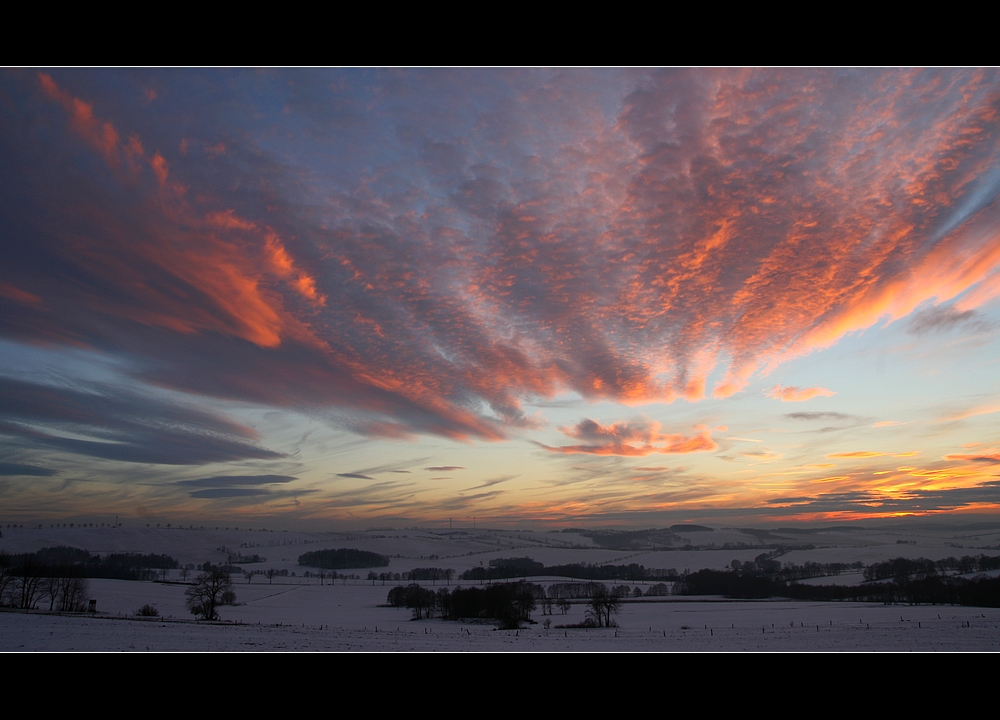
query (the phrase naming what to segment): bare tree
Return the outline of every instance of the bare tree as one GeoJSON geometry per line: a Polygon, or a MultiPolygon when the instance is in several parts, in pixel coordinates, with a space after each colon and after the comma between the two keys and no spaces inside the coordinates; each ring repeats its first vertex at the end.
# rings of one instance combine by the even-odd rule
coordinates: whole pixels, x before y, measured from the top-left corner
{"type": "Polygon", "coordinates": [[[14,578],[13,569],[13,562],[11,556],[4,551],[0,551],[0,604],[12,602],[12,598],[7,598],[7,593],[8,587],[12,587],[12,582],[14,578]]]}
{"type": "Polygon", "coordinates": [[[60,594],[60,577],[50,576],[42,579],[40,584],[41,586],[42,597],[49,599],[49,612],[53,611],[60,594]]]}
{"type": "Polygon", "coordinates": [[[44,569],[35,557],[35,553],[23,553],[18,556],[14,574],[16,579],[17,606],[23,609],[32,609],[39,598],[41,591],[42,574],[44,569]]]}
{"type": "Polygon", "coordinates": [[[621,607],[621,596],[617,590],[610,590],[601,583],[595,590],[589,604],[587,614],[595,620],[598,627],[612,627],[611,616],[619,614],[621,607]]]}
{"type": "Polygon", "coordinates": [[[59,610],[66,612],[84,612],[84,602],[89,591],[89,584],[86,578],[79,576],[73,577],[64,577],[59,579],[59,610]]]}
{"type": "Polygon", "coordinates": [[[186,605],[193,615],[197,615],[206,620],[213,620],[218,619],[217,608],[223,601],[224,595],[231,605],[235,600],[235,594],[229,573],[219,568],[212,568],[201,575],[192,586],[185,591],[186,605]]]}

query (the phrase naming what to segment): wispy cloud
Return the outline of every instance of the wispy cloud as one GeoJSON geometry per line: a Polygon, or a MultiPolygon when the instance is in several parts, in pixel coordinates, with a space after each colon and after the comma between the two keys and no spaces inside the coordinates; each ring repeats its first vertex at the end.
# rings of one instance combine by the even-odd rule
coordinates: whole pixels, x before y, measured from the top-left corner
{"type": "Polygon", "coordinates": [[[974,331],[990,330],[994,326],[982,317],[974,310],[959,311],[953,306],[938,306],[919,311],[912,316],[907,325],[907,332],[916,335],[924,335],[932,333],[943,333],[961,326],[974,331]]]}
{"type": "Polygon", "coordinates": [[[24,476],[49,477],[58,474],[55,470],[33,465],[17,463],[0,462],[0,476],[24,476]]]}
{"type": "Polygon", "coordinates": [[[822,387],[812,387],[802,388],[795,386],[786,386],[776,385],[765,393],[767,397],[779,399],[783,402],[803,402],[818,397],[828,397],[834,395],[834,392],[822,387]]]}
{"type": "Polygon", "coordinates": [[[1000,404],[988,403],[974,406],[970,408],[942,416],[939,420],[940,423],[955,422],[972,417],[1000,412],[1000,404]]]}
{"type": "Polygon", "coordinates": [[[291,476],[266,474],[268,475],[226,475],[179,481],[178,484],[183,486],[204,487],[213,487],[218,488],[236,486],[254,486],[290,483],[298,478],[291,476]]]}
{"type": "Polygon", "coordinates": [[[993,464],[1000,464],[1000,450],[988,450],[981,453],[971,454],[948,454],[944,456],[944,460],[954,460],[969,461],[978,463],[993,464]]]}
{"type": "Polygon", "coordinates": [[[703,426],[696,428],[697,433],[689,436],[677,433],[671,434],[660,433],[660,423],[644,420],[603,425],[590,419],[584,419],[572,427],[559,429],[567,436],[585,441],[586,444],[552,447],[537,443],[546,450],[554,453],[629,456],[643,456],[655,453],[670,454],[681,454],[716,450],[718,446],[711,436],[711,430],[703,426]]]}
{"type": "Polygon", "coordinates": [[[221,415],[103,383],[88,383],[77,389],[28,382],[0,377],[0,433],[32,446],[70,454],[115,461],[172,465],[197,465],[243,459],[279,459],[283,454],[258,446],[255,442],[258,438],[256,431],[221,415]]]}
{"type": "Polygon", "coordinates": [[[840,422],[855,421],[859,418],[855,416],[837,412],[796,412],[786,414],[785,417],[796,420],[813,421],[840,422]]]}

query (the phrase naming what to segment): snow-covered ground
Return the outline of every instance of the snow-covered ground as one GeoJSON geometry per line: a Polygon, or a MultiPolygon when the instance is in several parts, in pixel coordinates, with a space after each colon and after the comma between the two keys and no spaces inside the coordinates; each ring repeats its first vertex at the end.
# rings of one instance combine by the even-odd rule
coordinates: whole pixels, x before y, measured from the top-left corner
{"type": "Polygon", "coordinates": [[[583,620],[583,605],[574,606],[566,616],[555,614],[550,630],[538,624],[517,631],[495,630],[491,626],[431,620],[411,621],[409,611],[375,606],[371,592],[359,592],[362,588],[289,587],[279,595],[264,596],[222,613],[231,622],[207,623],[162,618],[146,619],[112,614],[95,617],[16,612],[0,612],[0,650],[5,651],[323,651],[883,651],[1000,651],[1000,610],[930,606],[891,606],[851,603],[819,603],[695,601],[641,602],[626,604],[618,618],[618,629],[558,629],[554,625],[583,620]],[[279,616],[286,619],[280,624],[272,621],[279,616]]]}
{"type": "MultiPolygon", "coordinates": [[[[530,557],[549,565],[560,563],[632,563],[679,570],[724,567],[733,559],[750,560],[764,549],[721,550],[721,542],[761,543],[737,530],[691,533],[690,542],[701,550],[612,551],[596,547],[586,538],[550,533],[484,531],[464,533],[422,530],[358,533],[283,533],[255,531],[135,528],[3,529],[0,551],[11,554],[59,545],[81,547],[93,553],[124,552],[167,553],[183,564],[224,561],[223,548],[266,557],[267,561],[246,568],[288,570],[289,577],[236,579],[237,605],[221,608],[222,623],[197,623],[186,609],[180,572],[172,571],[169,582],[90,581],[90,596],[97,601],[98,615],[57,615],[39,611],[0,611],[0,651],[170,651],[327,650],[410,651],[805,651],[834,650],[994,651],[1000,649],[1000,610],[946,606],[889,606],[863,603],[749,602],[671,597],[628,600],[617,617],[618,629],[560,629],[555,626],[582,622],[586,607],[584,601],[574,602],[567,614],[543,615],[540,607],[532,616],[538,623],[517,631],[495,630],[492,625],[428,620],[412,621],[409,610],[383,606],[394,582],[337,581],[306,579],[296,559],[304,552],[325,548],[352,547],[391,555],[390,565],[375,572],[402,572],[417,567],[454,568],[456,574],[499,557],[530,557]],[[159,618],[137,618],[135,611],[146,603],[157,607],[159,618]]],[[[849,531],[813,533],[808,540],[816,549],[793,551],[777,559],[788,562],[869,562],[900,556],[938,558],[971,554],[999,555],[1000,550],[978,549],[998,545],[998,532],[958,533],[953,529],[905,533],[906,543],[898,543],[902,533],[849,531]]],[[[860,582],[860,578],[845,574],[839,578],[815,579],[809,582],[860,582]]],[[[368,570],[345,571],[365,577],[368,570]]]]}

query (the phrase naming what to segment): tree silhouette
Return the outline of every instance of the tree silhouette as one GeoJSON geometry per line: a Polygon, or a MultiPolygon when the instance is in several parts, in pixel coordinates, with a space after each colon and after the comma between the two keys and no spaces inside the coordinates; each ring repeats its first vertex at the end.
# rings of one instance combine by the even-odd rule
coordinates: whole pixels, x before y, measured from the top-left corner
{"type": "Polygon", "coordinates": [[[610,590],[604,585],[600,584],[595,589],[593,596],[588,604],[587,614],[595,620],[598,627],[612,627],[612,621],[611,616],[619,613],[622,605],[620,592],[618,589],[610,590]]]}
{"type": "Polygon", "coordinates": [[[217,607],[224,602],[223,598],[229,601],[226,605],[235,602],[235,594],[229,573],[219,568],[212,568],[201,575],[192,586],[185,591],[186,605],[193,615],[197,615],[206,620],[218,620],[217,607]]]}

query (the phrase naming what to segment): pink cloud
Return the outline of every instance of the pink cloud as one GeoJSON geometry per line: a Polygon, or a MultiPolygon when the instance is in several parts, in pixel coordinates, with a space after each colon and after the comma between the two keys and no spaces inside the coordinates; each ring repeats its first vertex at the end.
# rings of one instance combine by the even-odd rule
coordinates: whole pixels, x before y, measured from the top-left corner
{"type": "Polygon", "coordinates": [[[816,387],[800,388],[796,386],[786,386],[776,385],[765,393],[766,396],[786,402],[801,402],[809,400],[816,397],[828,397],[834,395],[834,392],[822,387],[816,387]]]}

